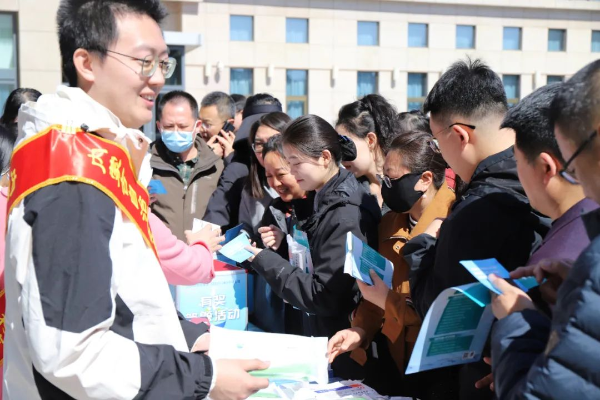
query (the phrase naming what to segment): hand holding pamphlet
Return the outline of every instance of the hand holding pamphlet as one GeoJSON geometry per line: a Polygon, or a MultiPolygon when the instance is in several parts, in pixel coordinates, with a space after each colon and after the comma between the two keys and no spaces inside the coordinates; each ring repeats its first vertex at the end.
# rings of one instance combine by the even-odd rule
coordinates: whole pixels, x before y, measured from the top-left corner
{"type": "Polygon", "coordinates": [[[237,331],[212,326],[209,353],[213,360],[224,359],[259,359],[270,363],[269,369],[251,372],[251,375],[265,377],[271,380],[286,380],[321,383],[326,384],[328,380],[327,337],[309,337],[259,332],[237,331]]]}
{"type": "Polygon", "coordinates": [[[346,257],[344,267],[344,272],[365,283],[373,285],[370,275],[370,270],[373,270],[384,282],[390,289],[392,286],[393,268],[393,264],[350,232],[347,232],[346,245],[346,257]]]}
{"type": "MultiPolygon", "coordinates": [[[[428,311],[424,320],[406,371],[409,374],[427,370],[479,361],[494,318],[489,305],[491,301],[490,291],[502,294],[489,280],[488,275],[493,274],[506,279],[510,278],[509,272],[495,259],[463,261],[461,263],[479,282],[446,289],[435,300],[428,311]]],[[[525,291],[538,285],[534,278],[523,278],[513,281],[517,286],[525,291]]]]}

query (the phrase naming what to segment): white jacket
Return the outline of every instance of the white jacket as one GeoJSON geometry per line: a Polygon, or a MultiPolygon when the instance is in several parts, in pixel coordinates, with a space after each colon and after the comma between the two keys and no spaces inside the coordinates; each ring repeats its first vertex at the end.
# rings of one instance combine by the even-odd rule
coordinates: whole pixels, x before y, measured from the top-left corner
{"type": "MultiPolygon", "coordinates": [[[[193,399],[206,397],[211,383],[212,363],[206,355],[189,353],[190,338],[186,341],[164,274],[153,252],[145,243],[135,225],[126,218],[111,199],[95,187],[82,183],[64,182],[37,190],[15,206],[9,215],[6,239],[6,331],[4,347],[4,371],[3,394],[5,400],[77,398],[82,399],[193,399]]],[[[55,124],[78,127],[85,123],[91,132],[127,146],[144,185],[152,174],[146,155],[148,142],[141,132],[125,128],[113,114],[78,88],[59,87],[57,94],[41,96],[37,103],[26,103],[19,112],[19,142],[55,124]]],[[[31,168],[48,168],[35,159],[31,159],[31,168]]]]}

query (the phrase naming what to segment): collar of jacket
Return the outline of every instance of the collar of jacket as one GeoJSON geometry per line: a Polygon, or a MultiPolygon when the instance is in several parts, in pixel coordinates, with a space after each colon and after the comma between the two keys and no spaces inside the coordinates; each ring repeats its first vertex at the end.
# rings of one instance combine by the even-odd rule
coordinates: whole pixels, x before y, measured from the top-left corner
{"type": "Polygon", "coordinates": [[[600,208],[590,212],[582,216],[583,221],[590,241],[593,241],[596,237],[600,236],[600,208]]]}
{"type": "Polygon", "coordinates": [[[511,145],[511,147],[499,153],[493,155],[483,160],[476,169],[461,200],[465,199],[471,195],[477,195],[481,196],[498,191],[511,193],[522,202],[529,204],[526,196],[518,177],[516,162],[514,155],[514,149],[511,145]]]}
{"type": "MultiPolygon", "coordinates": [[[[204,171],[214,166],[220,159],[207,145],[200,135],[197,135],[194,144],[198,152],[196,157],[198,160],[195,165],[193,173],[204,171]]],[[[169,161],[173,159],[171,152],[167,149],[162,140],[156,140],[152,146],[152,154],[150,162],[152,168],[172,171],[178,174],[178,169],[169,161]]]]}
{"type": "Polygon", "coordinates": [[[379,223],[381,216],[381,211],[374,196],[367,192],[361,184],[357,180],[352,173],[345,169],[340,168],[338,174],[328,181],[319,192],[315,195],[313,208],[314,214],[308,218],[302,226],[302,230],[307,231],[313,228],[322,217],[325,214],[330,210],[337,207],[349,204],[363,208],[373,215],[375,221],[379,223]]]}
{"type": "Polygon", "coordinates": [[[437,218],[445,218],[448,214],[450,208],[455,199],[455,193],[444,183],[434,197],[432,201],[423,212],[421,217],[412,231],[409,232],[409,220],[408,213],[401,214],[390,211],[383,216],[381,226],[381,236],[384,240],[391,239],[399,239],[407,241],[423,233],[432,222],[437,218]]]}

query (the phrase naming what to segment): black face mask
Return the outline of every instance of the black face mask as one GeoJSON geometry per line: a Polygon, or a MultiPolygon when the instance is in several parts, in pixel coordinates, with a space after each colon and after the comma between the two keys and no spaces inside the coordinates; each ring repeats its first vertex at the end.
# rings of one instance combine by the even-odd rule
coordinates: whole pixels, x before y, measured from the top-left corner
{"type": "Polygon", "coordinates": [[[382,184],[381,191],[383,200],[388,207],[393,211],[399,213],[407,213],[422,196],[425,192],[413,190],[422,175],[419,173],[412,173],[403,175],[400,179],[391,180],[391,188],[388,188],[384,181],[382,184]]]}

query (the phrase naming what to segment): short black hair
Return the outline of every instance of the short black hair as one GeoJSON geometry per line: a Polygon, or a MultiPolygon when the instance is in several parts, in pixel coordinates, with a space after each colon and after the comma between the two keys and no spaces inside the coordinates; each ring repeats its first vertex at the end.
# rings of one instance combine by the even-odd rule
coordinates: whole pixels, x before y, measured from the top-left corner
{"type": "Polygon", "coordinates": [[[428,94],[423,107],[424,112],[448,121],[452,116],[457,115],[468,118],[478,119],[492,114],[503,116],[508,108],[507,99],[502,81],[498,75],[479,59],[472,60],[468,58],[456,62],[442,75],[428,94]]]}
{"type": "Polygon", "coordinates": [[[233,100],[235,103],[236,113],[242,112],[245,106],[246,102],[246,96],[244,96],[240,94],[231,94],[230,96],[233,100]]]}
{"type": "Polygon", "coordinates": [[[257,106],[264,105],[273,105],[278,106],[282,109],[282,104],[278,99],[267,93],[260,93],[247,97],[245,107],[257,106]]]}
{"type": "Polygon", "coordinates": [[[523,152],[529,162],[533,162],[542,152],[547,152],[556,158],[561,164],[565,163],[557,143],[550,120],[550,107],[554,98],[561,88],[562,83],[554,83],[542,87],[532,93],[524,98],[516,105],[508,111],[500,127],[514,129],[516,136],[516,145],[519,150],[523,152]]]}
{"type": "Polygon", "coordinates": [[[2,117],[0,117],[0,123],[8,126],[17,118],[19,109],[21,105],[27,102],[31,101],[35,102],[41,95],[41,93],[35,89],[29,88],[19,88],[12,91],[9,95],[4,106],[4,109],[2,117]]]}
{"type": "Polygon", "coordinates": [[[235,103],[231,96],[223,92],[216,91],[208,94],[202,99],[201,103],[201,107],[204,108],[205,107],[216,106],[219,117],[224,120],[227,120],[235,117],[236,110],[235,107],[235,103]]]}
{"type": "Polygon", "coordinates": [[[117,24],[117,17],[128,14],[147,15],[159,24],[168,15],[166,10],[159,0],[61,0],[57,14],[58,33],[63,72],[67,79],[70,86],[77,87],[77,72],[73,62],[73,53],[80,48],[99,53],[102,59],[106,56],[106,52],[109,46],[118,39],[117,24]]]}
{"type": "Polygon", "coordinates": [[[161,119],[164,106],[168,103],[174,103],[187,102],[191,109],[194,120],[199,118],[199,111],[198,104],[194,97],[190,94],[184,91],[175,90],[167,93],[161,97],[158,107],[157,112],[157,120],[161,119]]]}
{"type": "Polygon", "coordinates": [[[553,100],[550,111],[551,117],[551,123],[554,127],[558,126],[562,134],[576,143],[580,144],[584,142],[594,130],[597,130],[600,123],[600,60],[596,60],[580,70],[567,81],[562,86],[560,90],[553,100]]]}

